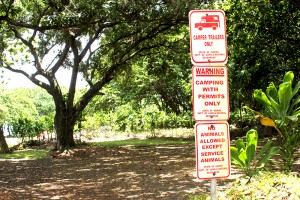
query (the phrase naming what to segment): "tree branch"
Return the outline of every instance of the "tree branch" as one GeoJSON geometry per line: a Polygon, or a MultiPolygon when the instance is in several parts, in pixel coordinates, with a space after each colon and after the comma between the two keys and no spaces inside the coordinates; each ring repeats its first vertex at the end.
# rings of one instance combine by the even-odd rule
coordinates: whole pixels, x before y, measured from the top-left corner
{"type": "MultiPolygon", "coordinates": [[[[147,34],[143,36],[142,36],[133,42],[129,45],[124,52],[120,53],[118,57],[116,58],[114,63],[109,68],[104,75],[101,80],[92,85],[90,85],[90,89],[81,97],[80,101],[77,102],[76,106],[76,110],[79,114],[86,107],[89,102],[100,90],[104,85],[108,83],[113,79],[113,75],[120,66],[125,64],[126,62],[134,57],[140,52],[148,48],[149,50],[149,47],[142,48],[138,50],[134,53],[130,55],[125,59],[123,58],[127,55],[140,44],[152,38],[165,31],[170,29],[170,28],[175,25],[171,23],[171,24],[166,25],[162,24],[159,24],[155,27],[147,34]]],[[[157,46],[155,45],[154,44],[153,48],[157,46]]]]}
{"type": "Polygon", "coordinates": [[[69,42],[67,43],[66,44],[62,53],[59,57],[59,58],[55,64],[52,68],[51,70],[52,74],[55,74],[60,67],[61,67],[67,56],[70,48],[70,46],[69,42]]]}
{"type": "Polygon", "coordinates": [[[82,61],[82,60],[90,48],[91,46],[99,36],[99,35],[102,31],[103,30],[99,28],[99,29],[95,31],[94,35],[87,43],[81,52],[79,56],[79,62],[82,61]]]}
{"type": "MultiPolygon", "coordinates": [[[[11,26],[10,27],[10,28],[14,33],[16,37],[17,38],[21,40],[23,44],[25,44],[29,49],[34,58],[35,62],[36,69],[42,74],[45,75],[44,71],[41,66],[37,53],[35,49],[32,44],[32,39],[31,37],[30,41],[25,40],[18,31],[18,30],[11,26]]],[[[35,30],[32,37],[36,34],[36,32],[35,30]]]]}
{"type": "Polygon", "coordinates": [[[74,58],[72,59],[74,60],[73,63],[71,79],[69,88],[67,104],[67,109],[71,110],[72,108],[73,110],[73,104],[74,100],[75,92],[76,85],[78,72],[79,68],[80,58],[78,50],[78,48],[76,45],[76,41],[74,37],[69,34],[70,42],[71,43],[71,47],[73,54],[74,58]]]}
{"type": "Polygon", "coordinates": [[[39,80],[35,78],[37,74],[38,75],[40,74],[36,73],[35,73],[31,75],[22,70],[12,68],[11,66],[2,60],[2,63],[5,63],[5,65],[3,65],[4,68],[8,70],[16,73],[21,74],[23,75],[36,85],[45,89],[48,91],[50,91],[50,86],[39,80]]]}

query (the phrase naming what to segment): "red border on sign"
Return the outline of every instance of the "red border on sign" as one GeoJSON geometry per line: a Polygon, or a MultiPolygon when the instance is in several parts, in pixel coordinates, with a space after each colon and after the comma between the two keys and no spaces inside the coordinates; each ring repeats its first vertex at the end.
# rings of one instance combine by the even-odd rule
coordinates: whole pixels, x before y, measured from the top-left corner
{"type": "Polygon", "coordinates": [[[231,165],[230,148],[230,139],[229,128],[229,124],[226,122],[205,122],[201,123],[197,123],[195,126],[196,136],[195,134],[196,152],[196,168],[197,178],[201,180],[219,179],[220,178],[228,178],[230,176],[231,172],[231,165]],[[198,142],[197,126],[200,125],[204,125],[207,124],[211,124],[209,125],[218,124],[225,124],[227,128],[227,133],[228,151],[228,174],[225,176],[213,177],[207,178],[203,178],[199,177],[199,165],[198,163],[200,155],[199,157],[198,152],[198,142]]]}
{"type": "MultiPolygon", "coordinates": [[[[230,117],[230,112],[229,97],[229,93],[228,76],[228,68],[225,66],[193,66],[192,71],[192,95],[193,113],[193,119],[196,121],[212,121],[210,120],[217,121],[228,121],[230,117]],[[195,70],[194,69],[198,67],[202,67],[200,68],[209,67],[214,67],[219,68],[221,67],[225,69],[226,73],[227,79],[225,79],[227,87],[227,97],[228,97],[227,101],[228,105],[227,118],[221,119],[209,119],[211,118],[196,119],[195,114],[195,108],[194,103],[195,105],[195,100],[194,87],[195,89],[194,82],[195,82],[194,79],[195,74],[194,73],[195,70]]],[[[214,77],[214,75],[210,76],[213,77],[214,77]]],[[[219,77],[218,75],[217,77],[219,77]]]]}
{"type": "MultiPolygon", "coordinates": [[[[222,14],[224,18],[224,26],[225,44],[225,51],[226,55],[224,60],[220,61],[210,61],[212,62],[204,61],[203,62],[195,61],[194,59],[192,51],[193,47],[192,46],[192,35],[190,35],[190,41],[190,46],[191,58],[194,64],[221,64],[226,64],[228,59],[228,50],[227,45],[226,28],[226,19],[224,11],[220,10],[191,10],[189,14],[189,19],[191,19],[191,15],[194,13],[205,13],[214,12],[218,12],[222,14]]],[[[190,23],[191,23],[191,20],[189,20],[189,22],[190,34],[192,33],[192,27],[190,23]]]]}

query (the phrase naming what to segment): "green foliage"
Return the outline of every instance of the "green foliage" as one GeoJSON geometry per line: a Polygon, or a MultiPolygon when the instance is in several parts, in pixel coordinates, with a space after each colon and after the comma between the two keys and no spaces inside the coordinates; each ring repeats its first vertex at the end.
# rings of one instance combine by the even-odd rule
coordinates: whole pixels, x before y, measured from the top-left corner
{"type": "Polygon", "coordinates": [[[38,117],[38,112],[31,98],[32,98],[26,91],[21,89],[9,90],[5,90],[4,88],[0,88],[0,104],[6,107],[8,112],[7,113],[5,117],[5,122],[10,122],[14,120],[14,119],[23,118],[27,118],[32,119],[36,117],[38,117]]]}
{"type": "Polygon", "coordinates": [[[279,85],[278,89],[273,82],[266,88],[266,93],[261,90],[255,90],[253,95],[255,100],[262,104],[264,109],[264,114],[274,120],[281,134],[282,138],[280,140],[282,144],[280,153],[284,162],[284,168],[288,171],[290,171],[295,158],[295,153],[299,146],[300,142],[300,131],[299,127],[300,119],[300,96],[299,94],[300,82],[299,80],[293,88],[294,73],[290,71],[284,75],[283,82],[279,85]]]}
{"type": "Polygon", "coordinates": [[[246,143],[244,143],[242,139],[238,139],[236,142],[236,146],[232,146],[230,147],[231,157],[232,163],[243,170],[245,174],[251,178],[251,177],[259,172],[263,168],[270,158],[279,152],[279,147],[275,146],[270,148],[270,146],[272,142],[270,141],[267,142],[258,153],[256,152],[258,143],[258,134],[256,130],[252,129],[247,132],[246,137],[246,143]]]}
{"type": "Polygon", "coordinates": [[[252,104],[252,90],[258,88],[265,88],[271,81],[276,84],[280,81],[280,77],[283,71],[297,71],[299,67],[300,61],[299,57],[300,53],[299,21],[300,13],[299,4],[293,1],[279,0],[275,1],[259,0],[246,1],[242,0],[229,0],[221,2],[221,9],[225,11],[226,15],[226,19],[228,47],[230,54],[227,65],[229,69],[229,77],[231,110],[235,110],[235,108],[240,108],[245,104],[252,104]]]}
{"type": "Polygon", "coordinates": [[[7,107],[4,106],[0,104],[0,126],[2,126],[4,124],[6,120],[5,120],[8,114],[8,110],[7,107]]]}
{"type": "Polygon", "coordinates": [[[158,109],[156,105],[152,104],[141,104],[139,108],[134,105],[130,103],[122,105],[108,111],[102,111],[94,112],[93,115],[86,115],[86,121],[82,122],[84,128],[88,130],[96,130],[103,126],[111,126],[115,131],[136,132],[151,131],[153,132],[158,129],[170,129],[182,127],[186,127],[190,128],[194,125],[191,116],[191,112],[184,115],[177,115],[174,113],[167,113],[158,109]]]}
{"type": "Polygon", "coordinates": [[[1,95],[0,98],[0,103],[5,106],[6,113],[0,122],[8,124],[11,128],[13,135],[17,137],[21,137],[23,141],[26,138],[32,139],[33,137],[38,136],[41,132],[45,130],[50,131],[54,131],[53,122],[53,115],[54,107],[53,103],[49,98],[50,96],[42,90],[37,88],[19,88],[7,90],[4,90],[4,88],[0,88],[1,95]]]}
{"type": "Polygon", "coordinates": [[[44,116],[45,117],[52,117],[53,119],[55,108],[55,104],[54,106],[53,98],[44,90],[40,88],[36,87],[35,88],[31,88],[15,89],[13,90],[16,94],[25,96],[30,98],[31,101],[34,105],[38,113],[39,118],[40,117],[44,116]]]}
{"type": "Polygon", "coordinates": [[[54,120],[52,115],[48,115],[50,116],[42,116],[39,121],[39,124],[40,130],[45,131],[53,132],[54,130],[54,120]]]}
{"type": "Polygon", "coordinates": [[[193,126],[191,110],[191,83],[190,85],[191,77],[190,68],[182,67],[189,64],[189,44],[185,34],[187,31],[186,27],[182,27],[178,34],[171,34],[167,36],[168,47],[160,47],[163,49],[159,53],[155,51],[150,51],[146,57],[138,57],[133,64],[120,74],[109,84],[101,91],[106,95],[96,96],[89,105],[86,110],[87,116],[83,127],[96,129],[100,126],[113,126],[115,130],[135,132],[140,131],[151,131],[162,128],[189,127],[193,126]],[[171,49],[176,50],[176,55],[171,49]],[[93,113],[92,117],[89,113],[93,113]]]}
{"type": "Polygon", "coordinates": [[[22,138],[22,142],[27,138],[32,139],[40,134],[41,132],[45,130],[45,128],[43,122],[38,121],[34,121],[27,118],[21,118],[16,120],[11,123],[12,128],[12,132],[15,137],[19,137],[22,138]]]}
{"type": "MultiPolygon", "coordinates": [[[[146,57],[139,58],[134,65],[124,71],[102,90],[105,95],[95,97],[86,109],[86,120],[82,125],[89,130],[95,130],[102,126],[112,126],[114,130],[119,131],[133,132],[146,131],[155,131],[155,129],[164,129],[182,127],[192,127],[193,123],[191,109],[191,101],[190,97],[191,93],[191,76],[189,68],[181,67],[187,65],[188,59],[183,59],[180,53],[175,55],[168,49],[164,48],[164,51],[158,54],[154,52],[146,57]]],[[[185,52],[184,57],[189,56],[186,52],[188,52],[188,41],[180,34],[177,39],[170,35],[170,40],[176,40],[176,43],[170,42],[170,44],[176,48],[175,44],[180,43],[180,52],[185,52]]]]}

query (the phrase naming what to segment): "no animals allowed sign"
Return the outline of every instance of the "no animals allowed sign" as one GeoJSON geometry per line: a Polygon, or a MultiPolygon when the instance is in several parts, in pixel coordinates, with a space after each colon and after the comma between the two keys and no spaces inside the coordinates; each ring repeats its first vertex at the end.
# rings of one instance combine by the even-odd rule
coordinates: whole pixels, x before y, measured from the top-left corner
{"type": "Polygon", "coordinates": [[[227,122],[208,122],[206,123],[199,123],[195,125],[196,133],[196,149],[197,177],[200,179],[206,179],[227,178],[230,174],[230,151],[229,126],[227,122]]]}

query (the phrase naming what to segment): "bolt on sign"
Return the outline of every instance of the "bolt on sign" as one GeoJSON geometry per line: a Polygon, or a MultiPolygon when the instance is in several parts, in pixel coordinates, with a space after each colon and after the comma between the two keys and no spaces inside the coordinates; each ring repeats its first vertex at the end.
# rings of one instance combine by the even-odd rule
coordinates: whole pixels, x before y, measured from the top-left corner
{"type": "Polygon", "coordinates": [[[193,86],[192,93],[193,91],[193,114],[196,121],[221,120],[229,120],[229,102],[228,79],[228,72],[227,67],[223,66],[214,66],[206,67],[208,66],[198,67],[194,66],[192,70],[193,86]]]}
{"type": "Polygon", "coordinates": [[[230,176],[230,153],[229,124],[226,122],[208,122],[206,123],[198,123],[195,125],[196,133],[195,141],[196,143],[196,161],[197,175],[198,179],[211,179],[226,178],[230,176]]]}
{"type": "Polygon", "coordinates": [[[226,32],[226,24],[225,13],[220,10],[193,10],[189,12],[190,34],[190,40],[191,56],[191,60],[194,65],[220,64],[224,65],[227,61],[228,57],[227,47],[226,32]]]}

